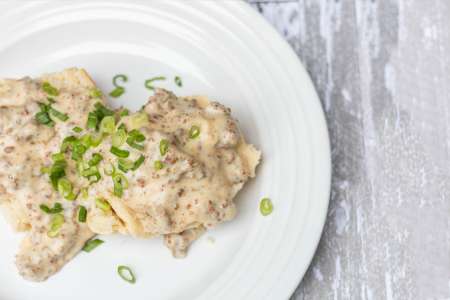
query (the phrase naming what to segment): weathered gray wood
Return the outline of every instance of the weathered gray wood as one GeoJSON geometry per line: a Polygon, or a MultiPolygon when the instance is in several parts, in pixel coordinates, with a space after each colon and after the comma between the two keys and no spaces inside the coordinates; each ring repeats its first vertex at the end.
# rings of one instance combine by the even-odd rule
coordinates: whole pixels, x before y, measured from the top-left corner
{"type": "Polygon", "coordinates": [[[264,3],[254,0],[252,5],[262,13],[292,45],[312,77],[321,99],[327,116],[332,145],[333,177],[331,201],[328,220],[317,254],[307,274],[292,299],[450,299],[450,173],[449,169],[450,121],[450,1],[364,0],[301,0],[290,2],[264,3]]]}

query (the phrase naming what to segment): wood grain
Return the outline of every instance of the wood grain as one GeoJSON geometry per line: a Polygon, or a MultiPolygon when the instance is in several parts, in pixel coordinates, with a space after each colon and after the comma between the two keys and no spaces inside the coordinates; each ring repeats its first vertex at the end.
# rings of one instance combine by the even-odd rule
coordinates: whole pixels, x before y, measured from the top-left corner
{"type": "Polygon", "coordinates": [[[333,0],[259,1],[249,1],[285,38],[295,50],[314,81],[327,117],[332,146],[333,174],[332,191],[328,219],[323,236],[313,263],[291,299],[450,299],[450,174],[449,170],[450,122],[450,77],[448,73],[450,65],[450,1],[395,1],[333,0]]]}

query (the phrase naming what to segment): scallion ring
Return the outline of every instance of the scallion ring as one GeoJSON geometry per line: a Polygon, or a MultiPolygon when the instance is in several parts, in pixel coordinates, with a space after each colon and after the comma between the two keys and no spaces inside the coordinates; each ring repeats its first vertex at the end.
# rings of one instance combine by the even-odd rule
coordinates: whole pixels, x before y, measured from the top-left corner
{"type": "Polygon", "coordinates": [[[273,209],[273,205],[270,199],[268,198],[263,198],[260,203],[260,211],[263,216],[266,216],[272,213],[273,209]]]}
{"type": "Polygon", "coordinates": [[[108,134],[110,134],[114,133],[115,129],[115,120],[113,116],[105,116],[100,123],[100,132],[108,134]]]}
{"type": "Polygon", "coordinates": [[[117,173],[113,175],[114,191],[114,195],[121,197],[123,194],[123,190],[128,188],[128,181],[124,175],[120,173],[117,173]]]}
{"type": "Polygon", "coordinates": [[[48,236],[52,238],[56,237],[58,235],[61,228],[65,221],[64,216],[61,214],[55,214],[52,219],[50,224],[50,228],[48,232],[47,233],[48,236]]]}
{"type": "Polygon", "coordinates": [[[154,169],[156,170],[160,170],[164,168],[164,163],[160,160],[156,160],[154,163],[154,169]]]}
{"type": "Polygon", "coordinates": [[[194,139],[198,137],[200,134],[200,127],[196,125],[194,125],[190,128],[189,133],[189,137],[190,139],[194,139]]]}
{"type": "Polygon", "coordinates": [[[166,80],[166,77],[162,76],[157,76],[159,77],[154,77],[146,80],[145,83],[145,87],[150,90],[154,90],[154,86],[153,88],[152,84],[155,80],[156,81],[166,80]]]}
{"type": "Polygon", "coordinates": [[[114,134],[112,137],[112,145],[116,147],[118,147],[122,146],[125,142],[127,138],[127,134],[125,130],[123,129],[118,129],[114,134]]]}
{"type": "Polygon", "coordinates": [[[112,146],[110,149],[110,152],[116,156],[120,158],[127,158],[129,155],[130,154],[129,151],[120,149],[116,147],[112,146]]]}
{"type": "Polygon", "coordinates": [[[167,139],[163,139],[160,141],[159,148],[161,156],[163,156],[167,153],[169,146],[169,141],[167,139]]]}
{"type": "Polygon", "coordinates": [[[131,269],[127,266],[120,265],[122,266],[118,266],[117,272],[121,278],[129,283],[134,284],[136,281],[136,279],[131,269]]]}
{"type": "Polygon", "coordinates": [[[87,242],[86,243],[82,249],[84,251],[89,253],[90,252],[96,248],[100,245],[104,243],[104,241],[99,239],[92,239],[94,240],[90,240],[87,242]]]}
{"type": "Polygon", "coordinates": [[[180,77],[179,76],[175,76],[174,80],[176,84],[178,87],[182,87],[183,83],[182,85],[182,81],[180,77]]]}
{"type": "Polygon", "coordinates": [[[48,95],[53,96],[57,96],[59,95],[59,91],[48,82],[43,82],[42,87],[42,88],[48,95]]]}
{"type": "Polygon", "coordinates": [[[82,223],[85,223],[87,218],[87,210],[84,206],[80,205],[79,207],[78,214],[78,221],[82,223]]]}
{"type": "Polygon", "coordinates": [[[100,198],[97,198],[95,202],[97,207],[101,209],[102,211],[107,212],[111,211],[111,207],[109,203],[104,199],[100,198]]]}

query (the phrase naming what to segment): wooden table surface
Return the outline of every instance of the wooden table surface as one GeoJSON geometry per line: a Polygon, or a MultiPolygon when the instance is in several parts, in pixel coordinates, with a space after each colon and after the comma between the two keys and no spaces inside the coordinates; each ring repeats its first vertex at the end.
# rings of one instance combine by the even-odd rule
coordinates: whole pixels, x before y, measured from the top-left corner
{"type": "Polygon", "coordinates": [[[328,218],[320,244],[311,267],[291,299],[450,299],[450,174],[449,170],[450,120],[450,0],[292,0],[250,0],[251,5],[263,15],[285,38],[295,50],[312,78],[322,102],[328,123],[332,147],[333,174],[332,189],[328,218]]]}

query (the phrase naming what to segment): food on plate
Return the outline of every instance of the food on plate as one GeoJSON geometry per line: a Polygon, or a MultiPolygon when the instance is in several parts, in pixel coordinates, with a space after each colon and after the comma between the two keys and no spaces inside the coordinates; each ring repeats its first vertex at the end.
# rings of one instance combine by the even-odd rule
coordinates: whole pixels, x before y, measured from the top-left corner
{"type": "Polygon", "coordinates": [[[139,112],[131,113],[125,109],[112,110],[106,106],[104,96],[84,70],[74,68],[58,73],[44,75],[36,79],[0,80],[0,206],[6,218],[15,230],[27,232],[16,257],[16,265],[21,275],[28,280],[43,281],[56,272],[82,249],[89,252],[103,242],[92,238],[97,234],[119,233],[141,238],[163,236],[165,244],[175,257],[184,257],[190,244],[209,228],[234,218],[236,209],[233,199],[246,182],[253,177],[261,155],[252,145],[246,143],[228,108],[204,97],[178,97],[169,91],[155,88],[155,93],[139,112]]]}

